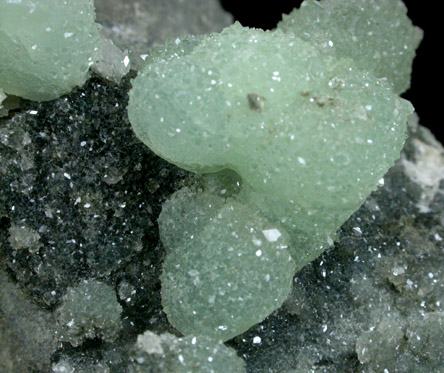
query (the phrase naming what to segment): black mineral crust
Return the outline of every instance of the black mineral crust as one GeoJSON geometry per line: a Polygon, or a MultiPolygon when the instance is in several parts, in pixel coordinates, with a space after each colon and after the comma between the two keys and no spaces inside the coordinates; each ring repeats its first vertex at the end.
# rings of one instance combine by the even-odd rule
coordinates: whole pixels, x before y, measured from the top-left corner
{"type": "Polygon", "coordinates": [[[41,306],[51,309],[56,305],[68,286],[84,278],[97,278],[115,286],[129,273],[133,263],[145,263],[145,277],[152,271],[153,280],[149,287],[157,286],[158,269],[153,270],[160,259],[156,222],[163,200],[175,190],[175,185],[184,177],[184,172],[153,155],[148,148],[138,141],[131,130],[126,114],[128,79],[118,86],[93,78],[82,88],[63,98],[47,103],[25,102],[23,110],[11,118],[0,121],[0,202],[2,258],[9,273],[41,306]]]}

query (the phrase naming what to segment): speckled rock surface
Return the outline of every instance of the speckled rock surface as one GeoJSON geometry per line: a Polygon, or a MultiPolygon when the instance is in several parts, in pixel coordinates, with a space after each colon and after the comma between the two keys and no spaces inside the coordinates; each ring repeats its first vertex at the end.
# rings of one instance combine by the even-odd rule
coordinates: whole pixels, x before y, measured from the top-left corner
{"type": "MultiPolygon", "coordinates": [[[[25,102],[0,121],[0,371],[15,373],[65,372],[126,373],[131,359],[130,352],[138,336],[147,330],[160,334],[167,332],[177,334],[162,312],[159,277],[165,250],[158,241],[157,219],[163,202],[172,193],[185,185],[190,186],[190,176],[156,157],[134,137],[129,125],[125,109],[129,85],[127,77],[119,86],[94,77],[83,87],[60,99],[42,104],[25,102]],[[120,333],[112,343],[98,338],[86,341],[77,347],[56,339],[56,311],[67,288],[91,278],[107,284],[115,293],[122,310],[120,333]]],[[[342,228],[336,245],[296,275],[291,296],[282,307],[262,322],[228,343],[246,362],[248,372],[324,372],[332,373],[355,372],[442,372],[443,358],[444,251],[444,148],[412,118],[409,129],[410,137],[396,165],[384,178],[384,183],[348,221],[342,228]]]]}
{"type": "Polygon", "coordinates": [[[0,129],[1,216],[5,215],[4,232],[1,236],[6,264],[11,273],[43,306],[53,308],[69,284],[84,278],[104,278],[106,283],[115,284],[133,263],[149,263],[161,260],[157,254],[157,228],[155,224],[162,200],[174,190],[174,185],[184,173],[156,157],[135,138],[126,118],[127,80],[120,87],[93,79],[82,88],[68,96],[48,103],[27,103],[22,111],[9,120],[3,120],[0,129]],[[148,255],[146,245],[154,251],[148,255]]]}
{"type": "MultiPolygon", "coordinates": [[[[148,329],[158,333],[173,332],[161,310],[159,278],[164,249],[159,245],[156,221],[163,201],[167,196],[187,183],[185,174],[157,158],[133,137],[123,110],[114,105],[126,95],[128,86],[108,85],[94,78],[85,87],[66,98],[43,104],[32,103],[11,119],[3,119],[0,125],[1,133],[11,133],[1,144],[1,265],[15,285],[2,276],[2,284],[23,288],[28,300],[20,306],[26,313],[26,322],[14,316],[15,310],[2,302],[2,341],[9,341],[1,348],[5,364],[17,364],[17,354],[22,368],[43,366],[101,367],[104,363],[110,372],[124,372],[129,360],[128,351],[137,335],[148,329]],[[96,278],[112,286],[122,307],[122,329],[116,341],[105,344],[95,343],[73,348],[68,345],[51,345],[46,354],[32,354],[48,337],[47,330],[56,330],[55,318],[44,309],[55,310],[67,286],[86,278],[96,278]],[[15,226],[28,226],[38,245],[15,248],[11,245],[11,227],[15,226]],[[36,332],[27,325],[40,313],[47,314],[45,332],[36,332]],[[121,245],[103,244],[115,241],[113,228],[125,224],[133,224],[133,230],[120,230],[121,245]],[[73,194],[77,190],[90,197],[79,207],[73,194]],[[11,343],[17,331],[26,338],[27,344],[11,343]],[[76,236],[84,249],[66,241],[76,236]],[[135,233],[140,239],[141,245],[132,246],[135,233]],[[93,126],[91,118],[97,119],[100,126],[93,126]],[[124,202],[133,209],[120,208],[124,202]],[[54,139],[50,146],[44,137],[54,139]],[[94,92],[100,92],[100,104],[94,92]],[[105,174],[113,177],[105,183],[105,174]],[[48,218],[46,205],[52,208],[48,218]]],[[[387,360],[395,373],[411,370],[422,372],[438,371],[443,357],[435,352],[442,342],[440,324],[444,299],[444,228],[444,184],[441,180],[444,168],[443,148],[425,128],[416,126],[414,117],[409,128],[410,136],[400,160],[384,179],[384,185],[374,193],[343,227],[337,244],[296,276],[292,295],[280,310],[228,344],[245,357],[248,372],[318,371],[322,372],[377,371],[387,360]],[[368,341],[387,323],[403,341],[398,349],[395,337],[377,344],[368,341]],[[415,341],[417,335],[430,342],[422,344],[415,341]]]]}
{"type": "MultiPolygon", "coordinates": [[[[122,350],[126,339],[149,328],[162,332],[169,327],[161,313],[159,281],[162,250],[159,246],[156,222],[162,203],[181,183],[184,173],[155,156],[134,137],[126,117],[125,104],[128,87],[127,80],[120,87],[94,78],[79,90],[66,97],[47,103],[25,103],[23,109],[10,119],[4,118],[0,124],[0,187],[1,267],[24,292],[33,306],[25,304],[23,312],[31,315],[40,310],[54,311],[61,303],[61,298],[69,286],[74,286],[84,279],[97,279],[118,290],[118,299],[125,305],[122,316],[124,338],[105,348],[116,372],[121,372],[122,350]],[[154,327],[160,323],[163,327],[159,330],[154,327]]],[[[2,351],[5,363],[10,361],[16,372],[27,372],[32,367],[41,365],[41,359],[48,366],[51,353],[34,355],[41,343],[46,343],[46,333],[31,333],[27,324],[1,304],[1,311],[6,314],[2,321],[2,337],[9,349],[2,351]],[[16,344],[14,336],[17,331],[23,334],[28,343],[16,344]],[[21,356],[19,366],[15,363],[17,355],[21,356]]],[[[76,349],[58,344],[61,348],[55,357],[57,363],[60,359],[83,372],[87,366],[102,365],[102,358],[98,358],[96,349],[89,349],[94,340],[76,349]]],[[[106,355],[101,347],[99,356],[106,355]]]]}

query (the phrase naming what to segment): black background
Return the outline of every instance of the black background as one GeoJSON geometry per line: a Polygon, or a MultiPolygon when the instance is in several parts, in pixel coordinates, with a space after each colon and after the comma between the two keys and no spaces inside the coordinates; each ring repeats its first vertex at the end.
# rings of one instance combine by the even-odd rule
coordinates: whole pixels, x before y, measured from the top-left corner
{"type": "MultiPolygon", "coordinates": [[[[417,57],[414,61],[411,88],[402,96],[412,102],[420,118],[420,123],[430,129],[443,144],[444,138],[438,115],[438,109],[444,108],[444,104],[440,98],[443,97],[441,90],[442,79],[439,68],[443,68],[444,64],[439,65],[435,50],[439,51],[438,47],[442,47],[442,43],[439,39],[442,33],[442,28],[437,29],[444,21],[444,17],[437,8],[430,3],[424,6],[424,2],[416,0],[403,0],[408,9],[408,14],[414,25],[418,26],[424,30],[424,38],[417,52],[417,57]]],[[[282,13],[290,13],[293,8],[300,6],[301,0],[250,1],[246,0],[221,0],[222,6],[228,11],[244,26],[268,29],[274,28],[281,19],[282,13]]]]}

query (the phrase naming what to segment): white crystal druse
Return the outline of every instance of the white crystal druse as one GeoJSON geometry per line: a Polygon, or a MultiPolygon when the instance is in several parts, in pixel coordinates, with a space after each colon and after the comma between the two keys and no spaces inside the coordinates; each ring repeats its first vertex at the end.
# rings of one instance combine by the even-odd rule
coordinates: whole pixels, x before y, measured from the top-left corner
{"type": "Polygon", "coordinates": [[[87,80],[89,67],[99,58],[99,48],[101,41],[99,34],[99,25],[94,22],[95,18],[93,0],[77,0],[73,1],[59,0],[41,0],[37,1],[27,0],[1,0],[0,5],[0,87],[5,93],[37,101],[44,101],[54,99],[69,92],[76,86],[81,86],[87,80]]]}

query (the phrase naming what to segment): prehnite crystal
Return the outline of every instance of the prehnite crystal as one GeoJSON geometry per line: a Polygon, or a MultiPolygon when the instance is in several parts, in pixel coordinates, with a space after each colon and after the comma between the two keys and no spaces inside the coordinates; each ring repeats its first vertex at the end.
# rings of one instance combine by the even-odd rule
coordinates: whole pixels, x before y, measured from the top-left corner
{"type": "MultiPolygon", "coordinates": [[[[244,331],[278,307],[288,294],[292,276],[332,244],[337,230],[364,201],[398,157],[406,136],[406,120],[413,109],[410,103],[398,97],[394,82],[381,78],[373,62],[359,57],[364,44],[378,54],[387,35],[377,32],[371,42],[353,42],[353,34],[339,27],[334,33],[339,46],[342,39],[349,46],[347,52],[327,53],[316,44],[319,39],[304,38],[293,30],[284,32],[285,27],[271,32],[245,28],[236,24],[219,33],[197,38],[175,39],[151,54],[148,64],[133,82],[128,112],[135,134],[157,154],[182,168],[199,173],[214,173],[227,169],[236,175],[210,185],[205,183],[196,196],[189,188],[176,193],[166,205],[159,221],[161,238],[168,251],[162,277],[162,297],[165,310],[171,323],[184,334],[203,334],[228,339],[244,331]]],[[[386,12],[378,12],[380,4],[370,0],[362,2],[369,11],[345,13],[351,23],[369,22],[375,26],[386,21],[386,12]]],[[[332,2],[332,15],[347,10],[346,2],[332,2]]],[[[392,31],[391,38],[404,38],[405,26],[392,31]]],[[[389,22],[404,22],[405,14],[398,11],[389,22]]],[[[410,66],[412,54],[405,53],[404,60],[396,66],[410,66]]],[[[407,49],[416,47],[419,36],[414,36],[407,49]]],[[[327,28],[336,27],[334,22],[344,22],[333,16],[327,28]]],[[[317,30],[320,36],[325,30],[320,25],[317,30]]],[[[317,4],[320,12],[324,10],[322,2],[317,4]]],[[[380,63],[393,64],[383,58],[380,63]]],[[[395,53],[398,59],[404,55],[395,53]]]]}
{"type": "Polygon", "coordinates": [[[0,87],[5,93],[39,101],[51,100],[69,92],[76,86],[81,86],[87,80],[89,67],[100,57],[99,48],[101,44],[99,33],[99,25],[94,22],[95,16],[93,0],[64,1],[58,0],[43,0],[39,1],[25,0],[2,0],[0,5],[0,87]]]}
{"type": "Polygon", "coordinates": [[[301,7],[288,15],[284,15],[282,21],[278,24],[278,28],[286,32],[292,32],[302,39],[311,43],[324,53],[340,57],[345,56],[353,59],[357,65],[368,71],[372,71],[377,78],[385,78],[394,85],[395,92],[399,94],[407,90],[410,86],[410,79],[412,63],[416,50],[423,36],[422,30],[413,26],[407,15],[407,9],[401,0],[324,0],[320,1],[307,0],[302,3],[301,7]]]}
{"type": "Polygon", "coordinates": [[[57,321],[59,328],[58,340],[67,342],[76,347],[88,339],[100,338],[107,342],[111,342],[117,338],[121,325],[120,319],[122,308],[118,302],[113,288],[106,284],[93,279],[89,280],[84,280],[76,286],[68,288],[66,293],[62,298],[63,303],[56,311],[57,321]]]}
{"type": "MultiPolygon", "coordinates": [[[[226,200],[224,204],[213,203],[208,201],[210,197],[204,193],[195,197],[194,205],[188,204],[188,210],[196,215],[196,211],[208,215],[213,211],[215,216],[202,227],[194,222],[194,218],[187,219],[188,213],[176,215],[180,227],[186,228],[183,232],[193,232],[189,239],[184,236],[182,242],[177,242],[173,250],[165,259],[162,276],[162,301],[170,322],[186,335],[198,332],[216,338],[228,340],[246,330],[266,317],[283,303],[291,290],[292,281],[295,270],[295,265],[287,249],[289,242],[288,237],[283,229],[270,222],[248,206],[233,199],[226,200]]],[[[177,192],[168,203],[184,205],[183,202],[190,199],[190,191],[186,188],[177,192]]],[[[176,236],[181,232],[177,229],[169,234],[176,236]]]]}

